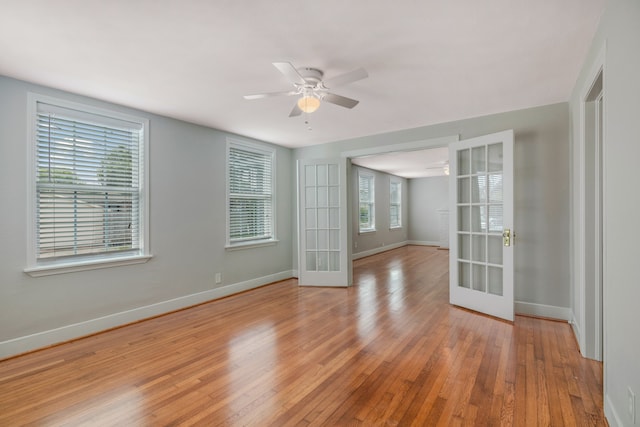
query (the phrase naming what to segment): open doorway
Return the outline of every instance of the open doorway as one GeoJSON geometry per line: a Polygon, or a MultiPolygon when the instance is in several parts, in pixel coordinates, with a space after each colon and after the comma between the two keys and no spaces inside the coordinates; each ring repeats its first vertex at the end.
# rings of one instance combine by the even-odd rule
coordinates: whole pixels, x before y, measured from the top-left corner
{"type": "Polygon", "coordinates": [[[583,325],[584,331],[581,345],[583,355],[596,360],[602,360],[603,354],[603,209],[604,203],[603,180],[603,169],[604,135],[603,131],[604,99],[603,69],[600,68],[593,79],[583,102],[584,114],[583,119],[584,139],[584,163],[583,176],[584,182],[583,213],[583,222],[584,244],[581,249],[583,261],[582,300],[583,325]]]}
{"type": "Polygon", "coordinates": [[[410,151],[403,151],[351,158],[352,167],[351,178],[352,182],[353,234],[353,260],[408,244],[430,246],[448,249],[449,165],[449,151],[447,146],[410,151]]]}
{"type": "MultiPolygon", "coordinates": [[[[351,160],[353,170],[350,176],[349,217],[352,222],[352,232],[349,237],[354,259],[370,255],[404,245],[408,243],[439,245],[441,239],[437,237],[414,242],[409,239],[408,228],[412,222],[405,221],[403,231],[392,229],[391,220],[378,218],[377,227],[382,228],[379,236],[396,236],[395,240],[378,239],[374,234],[364,232],[360,234],[359,225],[359,214],[360,210],[359,201],[360,181],[358,171],[364,170],[362,182],[366,183],[366,170],[380,171],[390,179],[380,181],[376,192],[385,196],[379,200],[376,210],[383,211],[387,214],[393,209],[391,200],[392,186],[393,176],[404,177],[405,184],[401,191],[404,195],[403,205],[405,210],[402,216],[408,220],[409,206],[405,204],[410,198],[408,181],[418,177],[416,167],[423,170],[419,173],[435,176],[440,174],[446,183],[447,177],[444,171],[448,171],[448,144],[459,140],[458,135],[447,137],[435,138],[426,140],[343,152],[341,156],[351,160]],[[405,170],[401,171],[396,167],[400,163],[405,163],[405,170]],[[384,164],[390,160],[392,164],[389,168],[384,164]],[[400,233],[404,236],[398,240],[400,233]],[[411,170],[411,163],[415,165],[411,170]],[[411,162],[412,158],[417,161],[411,162]]],[[[449,205],[445,201],[440,208],[445,208],[449,205]]],[[[446,190],[444,196],[448,198],[446,190]]]]}

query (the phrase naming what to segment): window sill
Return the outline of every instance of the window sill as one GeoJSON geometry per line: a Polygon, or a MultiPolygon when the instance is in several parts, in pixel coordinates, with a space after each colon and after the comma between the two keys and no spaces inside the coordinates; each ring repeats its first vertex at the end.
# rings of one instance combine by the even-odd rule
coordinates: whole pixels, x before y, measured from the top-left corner
{"type": "Polygon", "coordinates": [[[394,226],[396,227],[391,227],[388,229],[393,230],[401,230],[402,228],[402,226],[394,226]]]}
{"type": "Polygon", "coordinates": [[[105,258],[98,260],[89,260],[77,262],[55,263],[47,265],[40,265],[24,269],[24,272],[33,277],[39,277],[51,275],[98,269],[121,266],[145,263],[151,259],[153,255],[137,255],[133,256],[112,258],[105,258]]]}
{"type": "Polygon", "coordinates": [[[270,239],[272,240],[239,242],[240,243],[229,244],[225,246],[225,250],[232,251],[248,249],[261,247],[272,246],[276,245],[280,241],[276,239],[270,239]]]}
{"type": "Polygon", "coordinates": [[[360,231],[359,229],[359,234],[363,234],[372,233],[376,232],[376,229],[361,229],[360,231]]]}

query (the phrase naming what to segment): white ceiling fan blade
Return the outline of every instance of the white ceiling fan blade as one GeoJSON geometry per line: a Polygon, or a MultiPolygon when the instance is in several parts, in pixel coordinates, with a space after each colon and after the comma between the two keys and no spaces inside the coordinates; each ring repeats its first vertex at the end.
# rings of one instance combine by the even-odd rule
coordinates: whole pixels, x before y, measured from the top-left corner
{"type": "Polygon", "coordinates": [[[298,94],[298,92],[296,91],[282,91],[280,92],[275,92],[258,94],[244,95],[244,98],[248,100],[260,99],[265,98],[281,96],[290,96],[298,94]]]}
{"type": "Polygon", "coordinates": [[[298,107],[297,103],[296,103],[289,116],[290,117],[294,117],[298,116],[302,114],[302,110],[298,107]]]}
{"type": "Polygon", "coordinates": [[[306,83],[304,79],[298,72],[292,64],[288,62],[274,62],[273,64],[291,83],[303,85],[306,83]]]}
{"type": "Polygon", "coordinates": [[[322,100],[331,103],[347,108],[352,108],[356,106],[359,102],[359,101],[353,99],[338,95],[330,93],[326,93],[322,98],[322,100]]]}
{"type": "Polygon", "coordinates": [[[327,79],[323,81],[323,85],[327,88],[332,88],[363,79],[368,77],[368,74],[364,68],[359,68],[359,69],[343,74],[327,79]]]}

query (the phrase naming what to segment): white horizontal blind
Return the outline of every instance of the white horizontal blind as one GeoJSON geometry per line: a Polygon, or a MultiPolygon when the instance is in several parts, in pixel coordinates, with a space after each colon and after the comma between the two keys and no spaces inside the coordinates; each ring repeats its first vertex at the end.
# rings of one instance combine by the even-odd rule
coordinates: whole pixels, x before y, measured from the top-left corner
{"type": "Polygon", "coordinates": [[[401,182],[397,182],[391,181],[390,184],[390,228],[397,228],[401,227],[401,203],[402,191],[401,182]]]}
{"type": "Polygon", "coordinates": [[[374,208],[374,197],[375,192],[374,185],[374,179],[373,175],[363,174],[359,174],[359,231],[369,231],[375,229],[374,208]]]}
{"type": "Polygon", "coordinates": [[[274,238],[273,215],[273,152],[260,150],[238,144],[230,144],[228,154],[228,175],[229,197],[228,203],[229,215],[229,242],[234,243],[257,240],[266,240],[274,238]]]}
{"type": "Polygon", "coordinates": [[[141,124],[68,109],[39,102],[37,106],[36,129],[37,162],[36,179],[36,223],[37,246],[36,257],[40,260],[130,252],[139,252],[141,247],[140,193],[141,159],[143,133],[141,124]]]}

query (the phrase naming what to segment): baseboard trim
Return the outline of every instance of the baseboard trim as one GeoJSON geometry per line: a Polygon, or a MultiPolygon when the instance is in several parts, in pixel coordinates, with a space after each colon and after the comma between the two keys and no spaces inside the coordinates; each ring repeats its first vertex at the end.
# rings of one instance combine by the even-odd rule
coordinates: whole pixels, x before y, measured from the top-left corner
{"type": "Polygon", "coordinates": [[[611,401],[610,397],[607,393],[604,398],[604,411],[605,417],[610,427],[625,427],[621,420],[611,401]]]}
{"type": "Polygon", "coordinates": [[[518,314],[562,320],[569,322],[572,318],[572,314],[570,308],[539,304],[520,301],[515,301],[515,306],[514,306],[516,314],[518,314]]]}
{"type": "Polygon", "coordinates": [[[209,290],[172,299],[108,315],[93,319],[0,342],[0,360],[39,349],[62,343],[128,324],[189,307],[252,289],[271,283],[294,277],[293,270],[289,270],[209,290]]]}
{"type": "Polygon", "coordinates": [[[382,246],[378,248],[374,248],[374,249],[361,252],[352,254],[352,260],[355,260],[373,255],[384,252],[394,249],[402,247],[407,246],[408,242],[404,241],[398,243],[382,246]]]}
{"type": "Polygon", "coordinates": [[[573,333],[580,352],[583,357],[585,357],[585,355],[583,351],[583,347],[581,337],[581,326],[578,322],[576,318],[574,313],[572,313],[571,318],[569,322],[572,328],[573,333]]]}
{"type": "Polygon", "coordinates": [[[407,244],[411,245],[428,246],[440,246],[440,242],[438,241],[425,241],[413,240],[409,240],[408,239],[407,244]]]}

